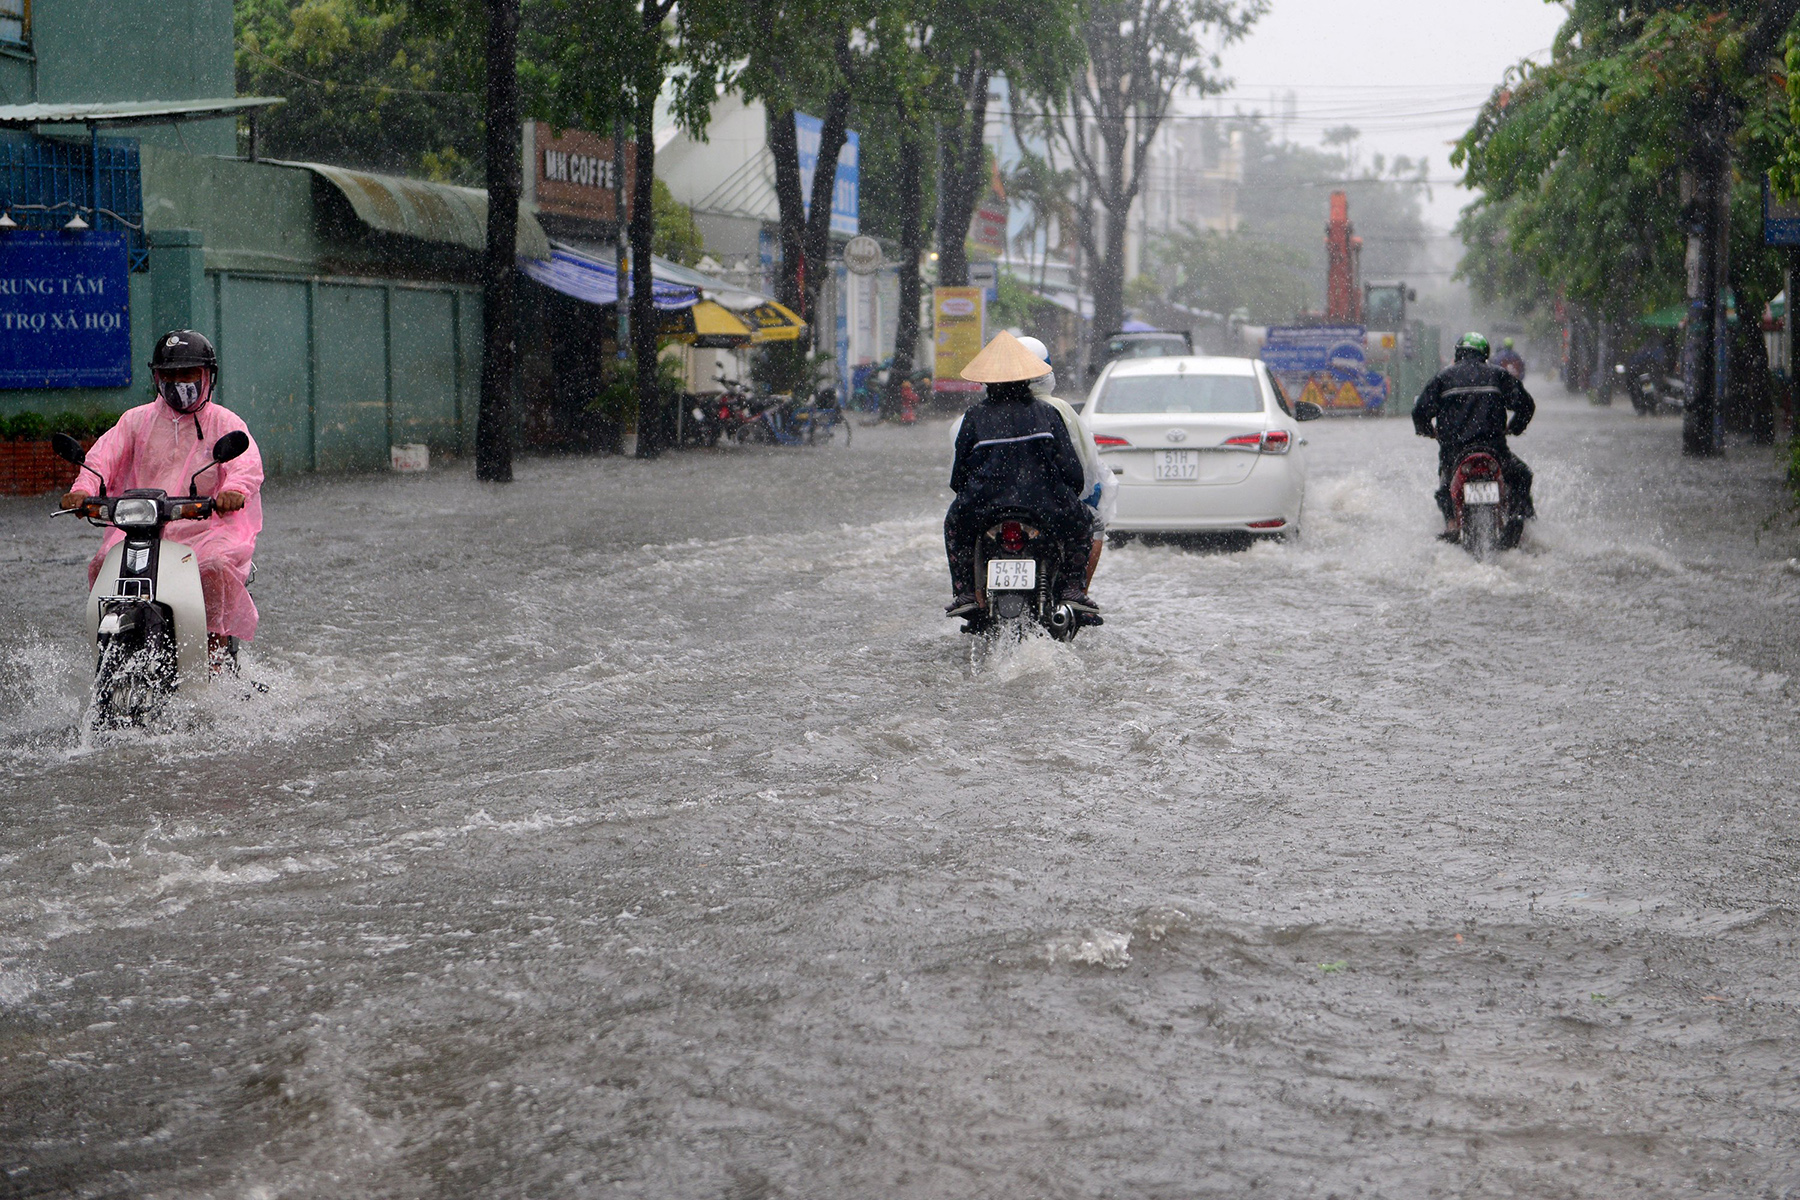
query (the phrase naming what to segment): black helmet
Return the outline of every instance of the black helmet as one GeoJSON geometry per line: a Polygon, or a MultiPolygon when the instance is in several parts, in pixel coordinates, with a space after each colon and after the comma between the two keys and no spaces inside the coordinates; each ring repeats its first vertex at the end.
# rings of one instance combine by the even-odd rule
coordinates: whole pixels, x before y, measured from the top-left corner
{"type": "Polygon", "coordinates": [[[189,329],[179,329],[163,335],[156,342],[149,365],[152,370],[197,367],[208,367],[217,370],[218,361],[215,349],[209,339],[199,332],[189,329]]]}

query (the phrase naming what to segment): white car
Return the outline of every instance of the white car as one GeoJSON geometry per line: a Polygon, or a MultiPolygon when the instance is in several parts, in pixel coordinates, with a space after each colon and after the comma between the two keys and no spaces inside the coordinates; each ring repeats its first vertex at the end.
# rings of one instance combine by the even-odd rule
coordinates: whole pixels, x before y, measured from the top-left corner
{"type": "Polygon", "coordinates": [[[1119,484],[1116,516],[1108,530],[1119,542],[1141,534],[1230,532],[1297,537],[1305,490],[1305,444],[1298,423],[1322,416],[1320,407],[1307,403],[1291,406],[1262,362],[1248,358],[1194,357],[1116,360],[1104,369],[1085,402],[1083,416],[1119,484]]]}

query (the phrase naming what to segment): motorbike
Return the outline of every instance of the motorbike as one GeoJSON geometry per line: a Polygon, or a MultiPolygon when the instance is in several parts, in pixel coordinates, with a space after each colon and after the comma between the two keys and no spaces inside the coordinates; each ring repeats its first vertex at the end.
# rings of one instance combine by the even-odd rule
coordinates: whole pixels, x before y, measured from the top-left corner
{"type": "MultiPolygon", "coordinates": [[[[1029,626],[1036,625],[1058,641],[1071,642],[1084,622],[1078,612],[1056,598],[1065,567],[1057,540],[1035,526],[1036,515],[1022,510],[1006,510],[996,514],[996,518],[977,540],[974,561],[978,609],[966,619],[963,632],[971,634],[1001,633],[1022,640],[1029,626]]],[[[1085,570],[1085,563],[1068,564],[1068,570],[1085,570]]]]}
{"type": "Polygon", "coordinates": [[[171,521],[204,519],[214,514],[214,498],[192,494],[200,475],[245,453],[250,439],[240,430],[222,435],[212,449],[212,461],[191,476],[187,496],[171,496],[159,489],[130,489],[115,498],[107,495],[106,480],[86,464],[81,444],[63,434],[52,435],[52,447],[60,457],[99,478],[100,492],[80,506],[51,514],[82,516],[95,525],[119,528],[126,537],[107,553],[87,601],[87,622],[97,655],[90,720],[97,729],[151,725],[180,686],[207,683],[215,673],[209,660],[206,611],[196,554],[184,543],[163,539],[163,531],[171,521]]]}
{"type": "Polygon", "coordinates": [[[1685,405],[1686,395],[1685,380],[1648,367],[1643,367],[1633,370],[1626,363],[1615,364],[1615,375],[1626,388],[1635,412],[1641,416],[1653,416],[1663,412],[1680,412],[1685,405]]]}
{"type": "Polygon", "coordinates": [[[1499,458],[1489,450],[1475,449],[1462,456],[1451,478],[1450,491],[1459,543],[1478,561],[1484,561],[1502,550],[1516,547],[1522,532],[1523,520],[1508,515],[1510,498],[1499,458]]]}

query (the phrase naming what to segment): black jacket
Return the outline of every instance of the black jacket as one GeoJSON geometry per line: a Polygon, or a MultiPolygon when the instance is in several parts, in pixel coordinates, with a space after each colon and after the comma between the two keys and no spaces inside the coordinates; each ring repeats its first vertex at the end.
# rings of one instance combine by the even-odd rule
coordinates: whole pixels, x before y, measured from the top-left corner
{"type": "Polygon", "coordinates": [[[1506,435],[1522,435],[1535,413],[1535,402],[1520,381],[1501,368],[1472,358],[1452,364],[1427,384],[1420,394],[1411,413],[1416,431],[1425,436],[1434,436],[1446,450],[1479,444],[1506,451],[1506,435]]]}
{"type": "Polygon", "coordinates": [[[959,431],[950,486],[957,495],[956,505],[979,509],[1017,508],[1047,515],[1060,514],[1078,505],[1084,476],[1081,461],[1071,441],[1065,422],[1055,408],[1031,395],[1027,384],[991,386],[988,399],[968,410],[959,431]]]}

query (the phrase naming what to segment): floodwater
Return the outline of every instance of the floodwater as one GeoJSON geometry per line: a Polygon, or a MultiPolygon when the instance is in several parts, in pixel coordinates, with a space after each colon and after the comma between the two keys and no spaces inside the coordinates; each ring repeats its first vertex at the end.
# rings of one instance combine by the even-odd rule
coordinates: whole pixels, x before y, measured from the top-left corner
{"type": "Polygon", "coordinates": [[[100,1197],[996,1197],[1800,1196],[1800,748],[1794,744],[1800,549],[1771,451],[1683,461],[1677,423],[1551,396],[1517,449],[1538,470],[1541,513],[1523,549],[1487,566],[1433,540],[1432,451],[1402,420],[1310,424],[1311,480],[1302,542],[1227,554],[1138,545],[1108,554],[1095,588],[1110,617],[1076,642],[976,654],[942,617],[945,427],[858,431],[853,447],[685,453],[667,460],[523,460],[511,487],[481,486],[459,465],[421,477],[305,478],[269,485],[256,592],[265,623],[245,662],[267,694],[215,688],[170,732],[84,741],[80,571],[99,533],[46,519],[44,500],[0,503],[0,1195],[100,1197]]]}

